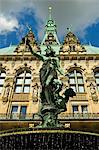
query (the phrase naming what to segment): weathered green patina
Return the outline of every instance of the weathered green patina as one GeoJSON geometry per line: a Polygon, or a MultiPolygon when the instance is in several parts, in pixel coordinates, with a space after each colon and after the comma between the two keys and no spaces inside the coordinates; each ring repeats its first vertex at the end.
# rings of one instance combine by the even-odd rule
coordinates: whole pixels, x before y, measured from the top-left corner
{"type": "Polygon", "coordinates": [[[64,73],[61,67],[60,66],[59,59],[56,55],[55,51],[52,49],[50,45],[47,45],[46,54],[46,55],[39,54],[32,50],[34,49],[29,45],[29,42],[27,42],[30,50],[32,54],[39,58],[39,59],[43,61],[43,64],[40,70],[40,80],[42,88],[41,95],[41,102],[42,106],[40,110],[40,115],[42,119],[42,123],[39,127],[59,127],[62,125],[60,124],[59,123],[57,117],[60,112],[66,111],[66,102],[68,102],[69,98],[69,97],[73,97],[75,94],[75,93],[71,88],[69,89],[65,89],[65,91],[62,96],[59,94],[62,89],[63,84],[62,83],[58,78],[58,74],[60,74],[64,76],[64,73]]]}

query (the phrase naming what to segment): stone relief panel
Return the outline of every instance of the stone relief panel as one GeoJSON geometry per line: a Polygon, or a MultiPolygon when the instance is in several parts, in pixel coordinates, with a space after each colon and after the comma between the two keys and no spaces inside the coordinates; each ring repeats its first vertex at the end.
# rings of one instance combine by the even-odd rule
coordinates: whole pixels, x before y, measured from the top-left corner
{"type": "Polygon", "coordinates": [[[90,85],[90,90],[93,102],[94,101],[98,101],[98,98],[96,90],[96,85],[95,84],[91,82],[90,85]]]}
{"type": "Polygon", "coordinates": [[[11,99],[11,97],[13,93],[14,79],[14,77],[6,77],[4,85],[4,89],[2,95],[2,100],[6,102],[10,99],[11,99]]]}
{"type": "Polygon", "coordinates": [[[89,88],[90,94],[91,99],[94,101],[98,101],[97,89],[96,88],[95,78],[94,78],[92,73],[86,73],[85,76],[86,74],[86,78],[87,88],[89,88]]]}
{"type": "Polygon", "coordinates": [[[34,83],[32,86],[33,91],[32,89],[33,102],[38,102],[38,101],[40,97],[40,90],[41,92],[40,85],[38,83],[34,83]]]}

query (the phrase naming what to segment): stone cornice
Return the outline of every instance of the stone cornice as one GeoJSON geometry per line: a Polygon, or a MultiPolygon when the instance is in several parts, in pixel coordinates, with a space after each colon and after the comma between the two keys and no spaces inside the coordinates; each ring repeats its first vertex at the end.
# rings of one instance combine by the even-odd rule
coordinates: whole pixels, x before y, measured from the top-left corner
{"type": "Polygon", "coordinates": [[[13,61],[22,60],[20,61],[24,60],[22,61],[27,60],[31,61],[34,60],[38,60],[38,58],[34,56],[30,55],[23,55],[25,56],[19,55],[0,55],[0,61],[13,61]]]}
{"type": "MultiPolygon", "coordinates": [[[[61,60],[98,60],[99,58],[99,54],[71,54],[67,55],[69,54],[63,54],[65,55],[62,54],[58,56],[60,59],[61,60]]],[[[30,61],[34,60],[38,60],[38,58],[34,56],[30,55],[23,55],[25,56],[19,55],[0,55],[0,61],[13,61],[22,60],[20,61],[25,60],[29,60],[30,61]]]]}
{"type": "Polygon", "coordinates": [[[66,54],[68,55],[62,55],[62,54],[59,56],[61,60],[98,60],[99,58],[99,54],[68,54],[70,55],[66,54]]]}

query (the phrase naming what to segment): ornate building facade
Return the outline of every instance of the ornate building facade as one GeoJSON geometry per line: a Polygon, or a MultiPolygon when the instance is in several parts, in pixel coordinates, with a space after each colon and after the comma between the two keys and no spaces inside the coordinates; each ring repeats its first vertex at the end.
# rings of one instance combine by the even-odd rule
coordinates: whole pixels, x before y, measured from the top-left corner
{"type": "Polygon", "coordinates": [[[84,130],[96,132],[99,132],[99,48],[91,45],[82,45],[77,37],[69,30],[62,43],[60,43],[57,34],[57,29],[55,21],[53,20],[50,11],[49,13],[49,17],[46,24],[44,37],[40,45],[36,40],[31,28],[25,37],[23,37],[19,45],[12,45],[12,46],[0,49],[0,130],[22,127],[27,127],[34,126],[41,121],[37,114],[41,105],[40,98],[40,91],[41,89],[39,75],[39,71],[43,63],[30,53],[27,43],[28,40],[33,49],[38,53],[45,54],[46,45],[50,44],[53,49],[55,50],[57,55],[60,59],[60,64],[63,69],[65,73],[65,77],[60,75],[60,78],[63,82],[65,88],[69,88],[69,87],[73,88],[76,93],[76,97],[70,98],[67,104],[67,111],[60,114],[58,119],[63,123],[66,128],[70,128],[74,130],[84,130]]]}

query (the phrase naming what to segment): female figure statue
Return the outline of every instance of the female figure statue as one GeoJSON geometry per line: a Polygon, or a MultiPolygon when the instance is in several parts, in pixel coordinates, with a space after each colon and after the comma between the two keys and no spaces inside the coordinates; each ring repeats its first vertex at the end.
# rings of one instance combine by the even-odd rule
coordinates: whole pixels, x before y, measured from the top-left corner
{"type": "Polygon", "coordinates": [[[45,55],[39,54],[33,51],[33,50],[29,44],[30,47],[29,48],[32,54],[44,62],[41,69],[40,70],[40,81],[42,86],[41,99],[42,104],[44,104],[53,105],[54,103],[53,86],[53,81],[54,79],[58,79],[58,72],[63,75],[64,74],[61,68],[60,69],[59,59],[60,58],[56,57],[55,52],[51,47],[51,46],[48,45],[46,50],[46,54],[45,55]]]}
{"type": "Polygon", "coordinates": [[[60,94],[59,94],[62,89],[62,84],[60,80],[58,80],[58,73],[61,73],[59,74],[64,75],[63,71],[60,66],[59,62],[59,58],[57,57],[56,56],[55,52],[51,47],[50,45],[47,46],[46,53],[45,55],[39,54],[33,51],[33,50],[29,43],[28,44],[29,48],[32,54],[38,58],[39,59],[43,61],[43,64],[40,70],[40,80],[42,88],[41,96],[41,100],[42,108],[41,107],[39,116],[40,115],[42,119],[42,124],[38,127],[60,127],[61,125],[58,120],[58,114],[63,111],[67,111],[66,110],[65,100],[67,102],[69,99],[69,97],[73,97],[75,94],[72,89],[67,89],[64,94],[64,97],[60,96],[60,94]]]}

